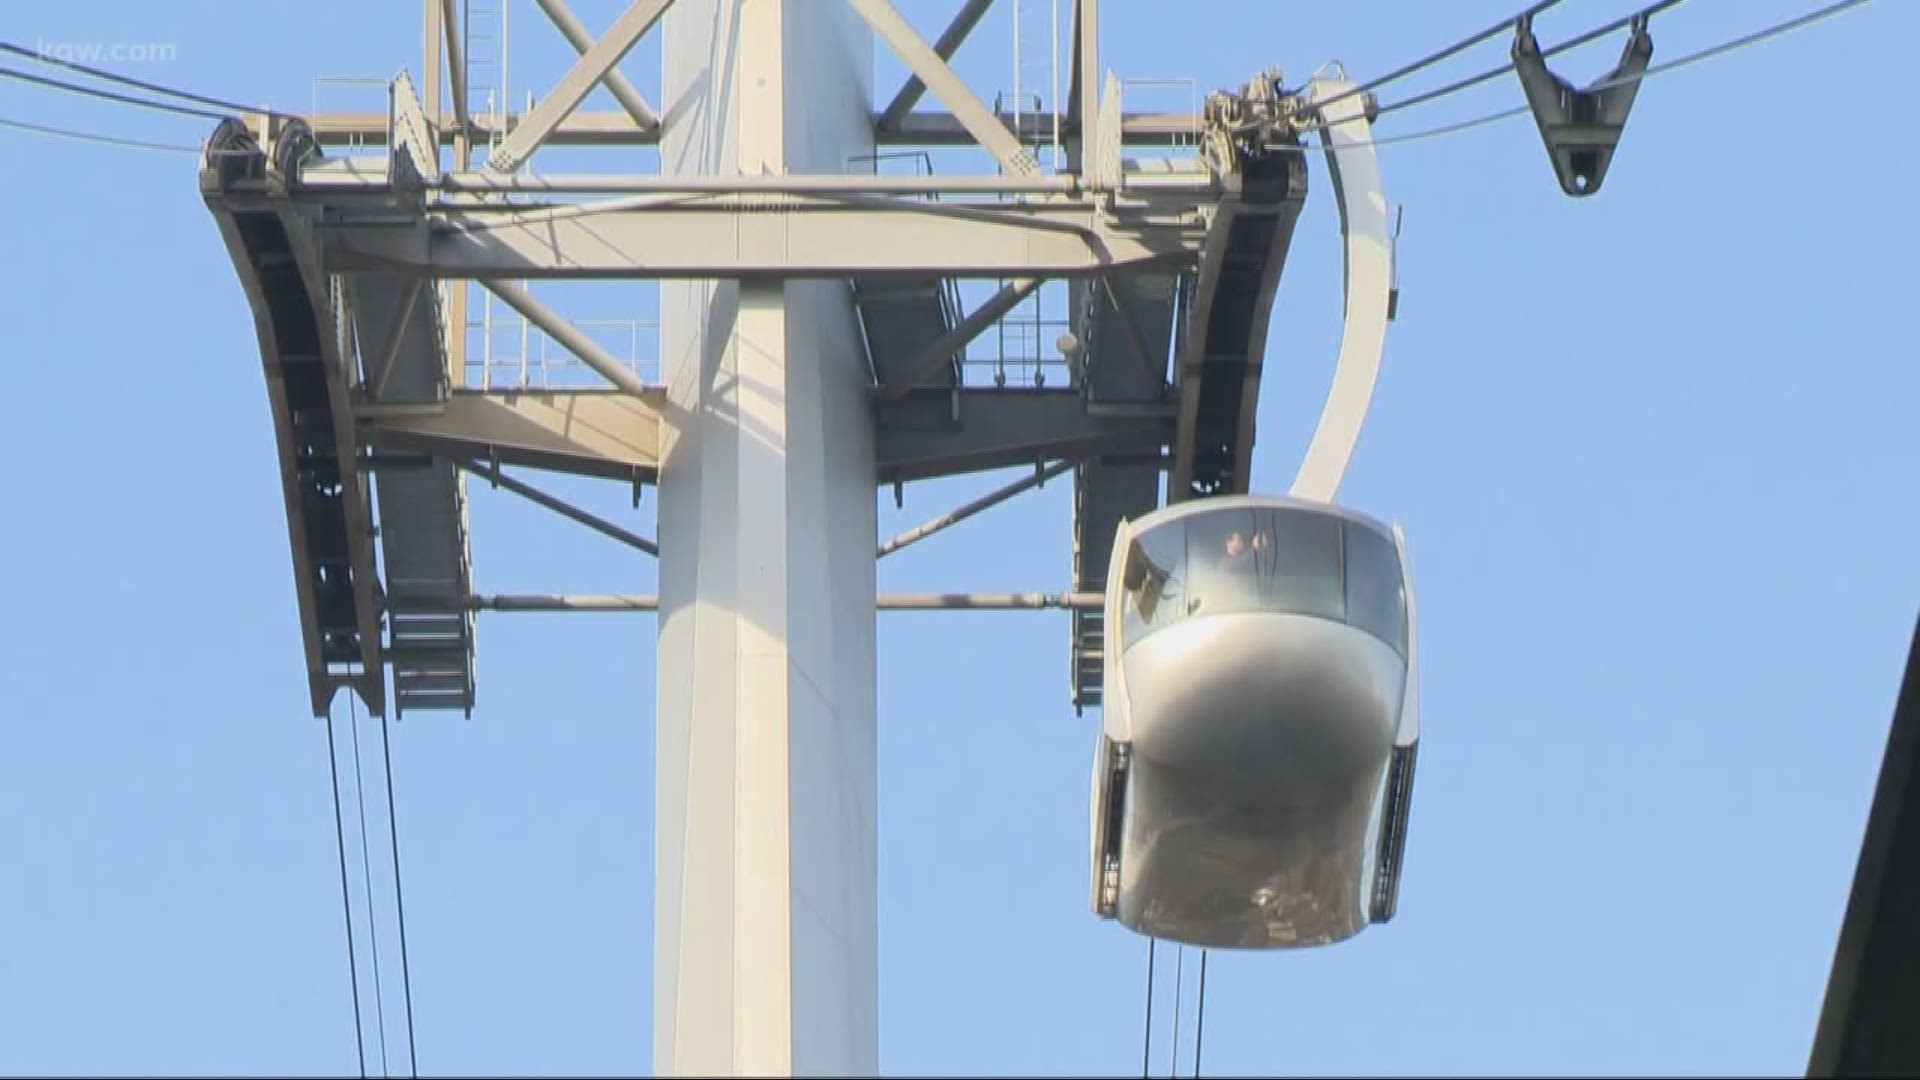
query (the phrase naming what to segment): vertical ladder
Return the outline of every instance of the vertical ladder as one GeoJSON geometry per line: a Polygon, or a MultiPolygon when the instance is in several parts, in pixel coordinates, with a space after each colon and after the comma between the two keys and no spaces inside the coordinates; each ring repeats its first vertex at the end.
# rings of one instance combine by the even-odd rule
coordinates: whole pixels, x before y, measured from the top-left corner
{"type": "MultiPolygon", "coordinates": [[[[1057,136],[1060,76],[1060,0],[1012,0],[1013,66],[1012,111],[1015,130],[1035,160],[1050,171],[1061,167],[1057,136]]],[[[1046,333],[1049,296],[1057,307],[1065,286],[1044,284],[1001,319],[998,330],[1000,354],[995,370],[995,384],[1005,385],[1007,364],[1012,363],[1029,371],[1028,384],[1037,387],[1045,385],[1044,363],[1051,344],[1046,333]]]]}
{"type": "Polygon", "coordinates": [[[462,31],[469,110],[487,117],[489,131],[488,150],[498,145],[507,112],[507,0],[464,0],[464,16],[462,31]]]}
{"type": "MultiPolygon", "coordinates": [[[[1101,707],[1104,699],[1105,610],[1103,605],[1093,608],[1076,608],[1072,611],[1070,631],[1071,701],[1077,711],[1089,707],[1101,707]]],[[[1075,589],[1092,591],[1095,585],[1104,594],[1108,561],[1111,556],[1111,533],[1101,529],[1088,529],[1081,527],[1093,511],[1088,505],[1088,491],[1099,464],[1088,461],[1075,470],[1074,495],[1074,534],[1071,571],[1075,589]],[[1089,550],[1088,535],[1097,538],[1105,536],[1109,544],[1105,550],[1089,550]]]]}
{"type": "Polygon", "coordinates": [[[1049,168],[1058,168],[1054,117],[1059,113],[1060,47],[1060,0],[1012,0],[1013,62],[1012,109],[1016,132],[1036,161],[1049,168]]]}
{"type": "MultiPolygon", "coordinates": [[[[510,112],[508,78],[508,0],[463,0],[462,33],[469,109],[478,117],[485,116],[486,146],[475,148],[477,156],[485,160],[502,141],[510,112]]],[[[493,351],[496,316],[495,298],[490,290],[481,289],[480,389],[491,389],[496,358],[493,351]]],[[[497,317],[508,321],[514,316],[502,310],[497,317]]],[[[523,318],[519,336],[526,338],[526,326],[523,318]]]]}

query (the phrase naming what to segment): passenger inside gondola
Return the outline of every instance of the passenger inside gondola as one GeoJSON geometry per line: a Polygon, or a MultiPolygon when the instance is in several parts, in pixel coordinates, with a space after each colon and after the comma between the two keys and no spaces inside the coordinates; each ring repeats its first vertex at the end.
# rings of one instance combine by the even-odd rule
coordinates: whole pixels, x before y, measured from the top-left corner
{"type": "Polygon", "coordinates": [[[1142,627],[1154,625],[1162,602],[1167,596],[1174,572],[1173,565],[1164,565],[1154,559],[1136,538],[1126,561],[1124,587],[1127,594],[1127,612],[1135,616],[1142,627]]]}

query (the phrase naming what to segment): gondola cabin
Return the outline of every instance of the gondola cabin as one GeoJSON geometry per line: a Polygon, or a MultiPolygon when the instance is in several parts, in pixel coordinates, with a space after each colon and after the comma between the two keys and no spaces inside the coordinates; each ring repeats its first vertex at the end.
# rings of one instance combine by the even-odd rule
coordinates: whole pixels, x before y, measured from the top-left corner
{"type": "Polygon", "coordinates": [[[1290,498],[1232,495],[1182,502],[1121,525],[1115,540],[1105,602],[1107,700],[1092,788],[1093,909],[1144,935],[1199,946],[1254,948],[1303,947],[1338,942],[1394,914],[1418,733],[1413,602],[1403,535],[1397,529],[1338,506],[1290,498]]]}

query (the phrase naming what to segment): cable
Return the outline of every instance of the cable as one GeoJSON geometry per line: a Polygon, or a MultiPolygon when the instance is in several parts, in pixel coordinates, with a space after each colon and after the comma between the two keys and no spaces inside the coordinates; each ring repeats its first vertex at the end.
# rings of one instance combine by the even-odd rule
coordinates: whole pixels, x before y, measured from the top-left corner
{"type": "MultiPolygon", "coordinates": [[[[1801,16],[1755,31],[1743,36],[1664,63],[1652,65],[1639,77],[1644,79],[1720,56],[1805,27],[1863,5],[1870,0],[1840,0],[1801,16]]],[[[1632,78],[1614,78],[1598,83],[1591,89],[1602,89],[1632,81],[1632,78]]]]}
{"type": "Polygon", "coordinates": [[[1172,1025],[1172,1047],[1170,1051],[1169,1077],[1177,1074],[1178,1039],[1181,1015],[1183,1010],[1182,993],[1182,986],[1185,946],[1178,946],[1176,950],[1175,1003],[1172,1025]]]}
{"type": "Polygon", "coordinates": [[[263,106],[251,106],[138,79],[56,57],[9,42],[0,41],[0,52],[7,52],[50,65],[54,65],[118,83],[216,107],[243,112],[263,113],[281,118],[292,118],[292,114],[282,113],[263,106]]]}
{"type": "Polygon", "coordinates": [[[142,141],[63,128],[46,126],[0,117],[0,128],[16,129],[25,132],[75,140],[130,148],[165,151],[200,155],[200,150],[192,146],[142,141]]]}
{"type": "MultiPolygon", "coordinates": [[[[1360,149],[1366,149],[1428,139],[1471,129],[1529,113],[1530,107],[1522,105],[1471,119],[1399,135],[1357,142],[1342,146],[1322,148],[1335,152],[1360,149]]],[[[1305,153],[1312,148],[1301,146],[1290,149],[1305,153]]]]}
{"type": "Polygon", "coordinates": [[[1149,950],[1147,970],[1142,1079],[1146,1080],[1150,1075],[1150,1056],[1152,1029],[1152,1015],[1155,955],[1157,942],[1149,936],[1149,950]]]}
{"type": "Polygon", "coordinates": [[[366,814],[357,730],[357,699],[350,689],[349,697],[356,797],[359,813],[359,826],[365,872],[363,878],[366,893],[377,1024],[384,1077],[391,1075],[386,1035],[382,985],[379,961],[377,925],[373,921],[373,900],[371,888],[371,865],[365,818],[366,814]]]}
{"type": "MultiPolygon", "coordinates": [[[[1679,4],[1684,0],[1659,0],[1633,13],[1591,30],[1545,50],[1541,54],[1543,60],[1579,47],[1606,35],[1679,4]]],[[[1376,115],[1384,115],[1390,112],[1416,106],[1479,84],[1505,74],[1513,69],[1513,61],[1467,78],[1379,108],[1376,115]]]]}
{"type": "Polygon", "coordinates": [[[362,1078],[367,1076],[363,1015],[359,991],[359,975],[354,940],[342,810],[336,745],[331,707],[328,707],[326,718],[332,798],[336,827],[343,911],[346,929],[358,1064],[362,1078]]]}
{"type": "Polygon", "coordinates": [[[385,773],[390,837],[393,859],[394,884],[407,1023],[407,1041],[411,1076],[418,1077],[415,1045],[414,1017],[399,850],[392,773],[392,762],[387,723],[383,717],[381,724],[381,736],[385,773]]]}
{"type": "Polygon", "coordinates": [[[1202,948],[1200,961],[1198,1003],[1196,1011],[1193,1077],[1197,1080],[1201,1074],[1201,1057],[1206,995],[1208,949],[1202,948]]]}
{"type": "Polygon", "coordinates": [[[1523,11],[1491,26],[1470,37],[1379,77],[1344,91],[1320,103],[1321,107],[1357,95],[1366,93],[1444,60],[1481,43],[1510,28],[1520,19],[1529,19],[1557,5],[1562,0],[1541,0],[1523,11]]]}
{"type": "Polygon", "coordinates": [[[0,66],[0,77],[6,77],[79,93],[99,98],[147,108],[217,121],[231,119],[229,115],[109,91],[0,66]]]}
{"type": "MultiPolygon", "coordinates": [[[[1601,90],[1638,79],[1642,81],[1723,55],[1805,27],[1865,4],[1871,0],[1840,0],[1824,7],[1800,16],[1660,64],[1651,65],[1640,75],[1606,79],[1588,89],[1601,90]]],[[[1529,113],[1530,107],[1521,105],[1470,119],[1399,135],[1357,142],[1338,147],[1323,148],[1334,151],[1371,148],[1427,139],[1471,129],[1529,113]]],[[[1308,152],[1309,146],[1286,147],[1293,152],[1308,152]]],[[[1322,125],[1317,130],[1323,130],[1334,125],[1322,125]]]]}

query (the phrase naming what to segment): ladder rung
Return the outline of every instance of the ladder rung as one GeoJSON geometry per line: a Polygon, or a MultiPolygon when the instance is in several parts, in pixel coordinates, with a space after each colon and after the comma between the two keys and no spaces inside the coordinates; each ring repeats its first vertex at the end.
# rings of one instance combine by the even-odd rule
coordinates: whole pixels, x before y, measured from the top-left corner
{"type": "Polygon", "coordinates": [[[471,692],[471,682],[463,675],[436,674],[412,675],[396,672],[395,681],[396,690],[409,697],[424,692],[433,693],[466,694],[471,692]]]}

